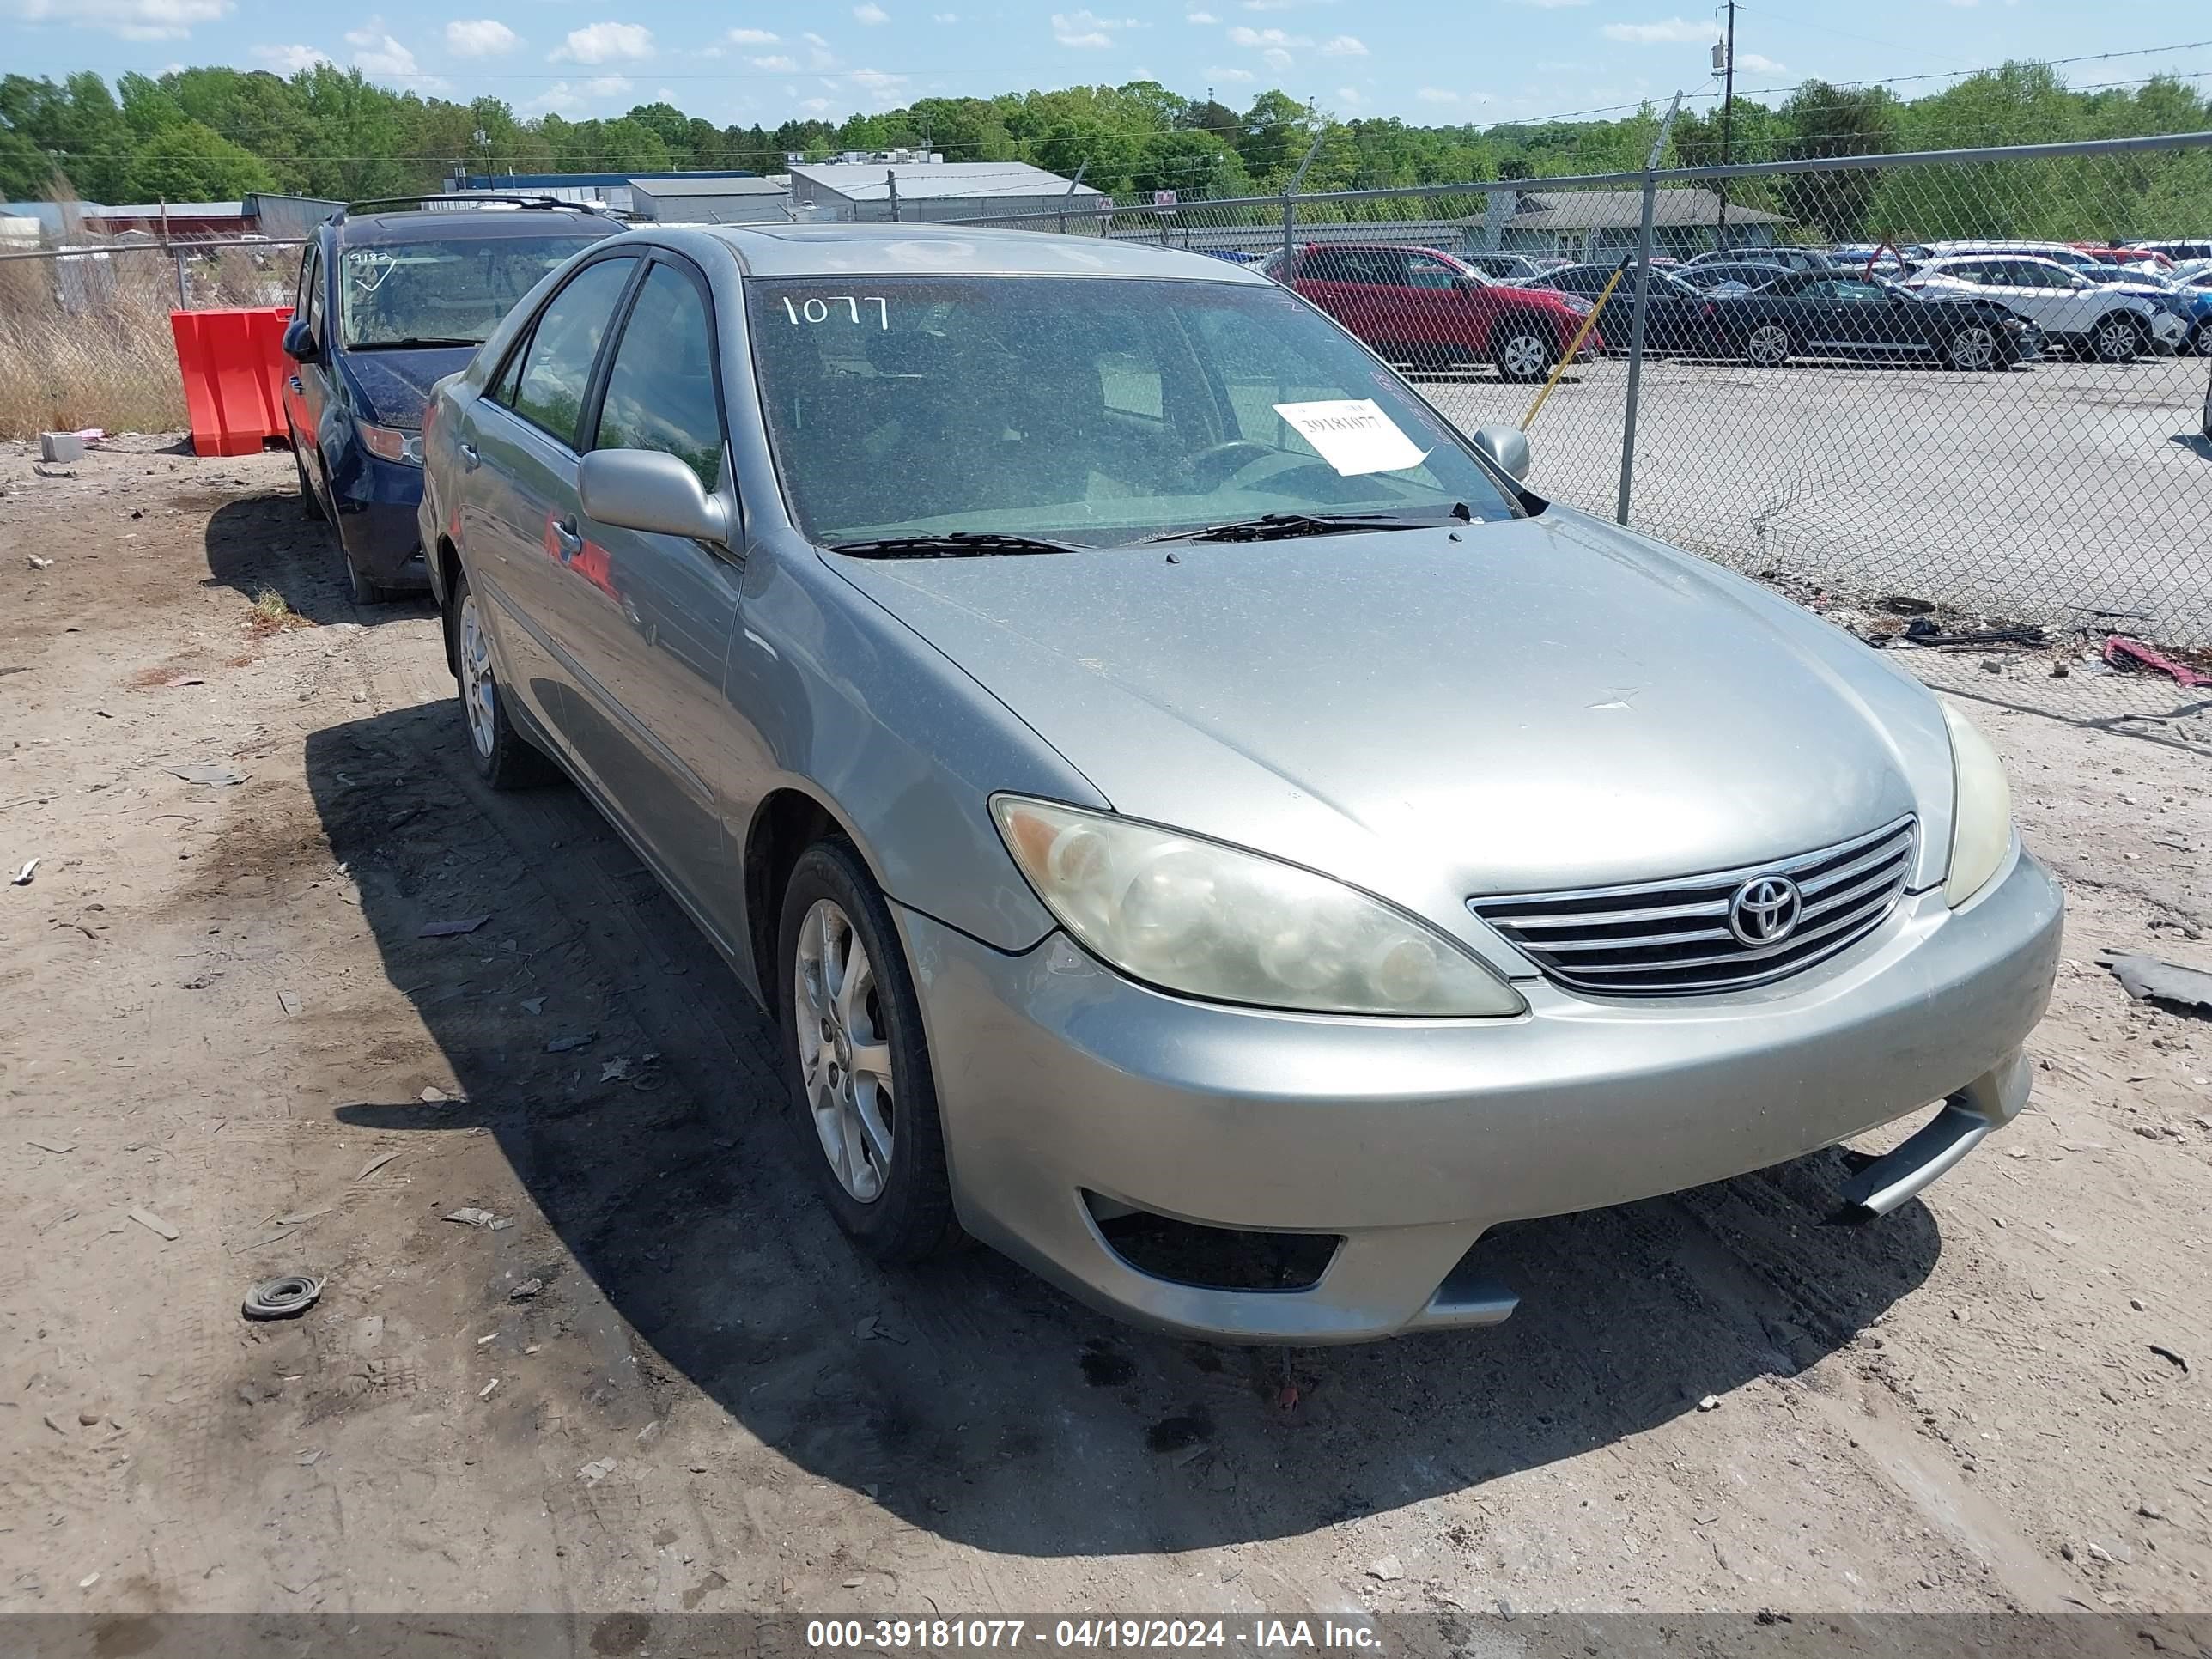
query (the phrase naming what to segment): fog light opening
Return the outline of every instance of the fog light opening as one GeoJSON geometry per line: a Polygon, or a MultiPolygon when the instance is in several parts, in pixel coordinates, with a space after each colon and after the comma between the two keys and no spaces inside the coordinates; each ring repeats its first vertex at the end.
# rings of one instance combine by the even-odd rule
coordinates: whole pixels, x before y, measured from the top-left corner
{"type": "Polygon", "coordinates": [[[1224,1229],[1182,1221],[1139,1209],[1085,1190],[1082,1195],[1109,1248],[1126,1265],[1150,1277],[1197,1289],[1254,1292],[1294,1292],[1310,1289],[1322,1279],[1343,1240],[1338,1235],[1224,1229]]]}

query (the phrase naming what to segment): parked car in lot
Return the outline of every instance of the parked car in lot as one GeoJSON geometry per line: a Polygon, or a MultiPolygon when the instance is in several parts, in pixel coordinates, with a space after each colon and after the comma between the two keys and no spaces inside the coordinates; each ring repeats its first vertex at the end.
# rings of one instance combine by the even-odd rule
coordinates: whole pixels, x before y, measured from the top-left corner
{"type": "Polygon", "coordinates": [[[2077,241],[2069,245],[2100,264],[2124,269],[2140,266],[2160,272],[2171,267],[2172,260],[2162,251],[2135,246],[2125,246],[2077,241]]]}
{"type": "Polygon", "coordinates": [[[1824,270],[1832,268],[1836,261],[1821,250],[1781,246],[1743,246],[1709,250],[1692,257],[1680,267],[1686,276],[1710,266],[1752,264],[1793,270],[1824,270]]]}
{"type": "Polygon", "coordinates": [[[305,510],[333,526],[357,603],[377,602],[428,583],[415,521],[421,489],[420,427],[425,402],[434,381],[465,366],[479,343],[518,299],[579,248],[623,228],[611,217],[542,198],[468,198],[468,204],[422,210],[420,198],[351,204],[317,228],[303,255],[294,313],[283,346],[297,367],[284,387],[285,413],[305,510]]]}
{"type": "Polygon", "coordinates": [[[1741,261],[1716,261],[1702,264],[1693,262],[1680,267],[1675,274],[1683,281],[1708,294],[1736,294],[1760,289],[1790,273],[1789,267],[1771,264],[1741,261]]]}
{"type": "Polygon", "coordinates": [[[680,899],[774,1018],[795,1139],[835,1217],[870,1252],[908,1261],[972,1233],[1103,1308],[1164,1328],[1232,1342],[1334,1342],[1501,1320],[1516,1302],[1469,1252],[1498,1224],[1623,1202],[1769,1165],[1942,1103],[1918,1132],[1840,1185],[1846,1217],[1892,1211],[2022,1109],[2033,1074],[2021,1050],[2053,984],[2062,899],[2013,830],[2002,768],[1971,723],[1876,653],[1748,580],[1535,494],[1518,428],[1458,432],[1382,361],[1278,285],[1215,259],[1097,239],[908,223],[642,228],[580,254],[520,303],[428,412],[421,523],[462,700],[459,740],[494,787],[567,771],[680,899]]]}
{"type": "Polygon", "coordinates": [[[2155,240],[2138,241],[2130,245],[2132,248],[2160,253],[2176,262],[2212,259],[2212,237],[2170,240],[2155,240]]]}
{"type": "MultiPolygon", "coordinates": [[[[1295,251],[1297,266],[1291,287],[1388,358],[1428,373],[1486,360],[1508,380],[1534,383],[1547,377],[1590,310],[1587,302],[1564,295],[1493,282],[1443,250],[1399,245],[1309,245],[1295,251]]],[[[1264,268],[1279,277],[1284,255],[1279,251],[1264,268]]],[[[1603,349],[1603,340],[1594,334],[1583,349],[1591,354],[1603,349]]]]}
{"type": "Polygon", "coordinates": [[[1792,272],[1756,290],[1711,301],[1725,356],[1741,356],[1755,367],[1778,368],[1793,357],[1823,357],[1886,362],[1936,363],[1961,370],[2001,369],[2042,356],[2041,331],[2002,304],[1977,295],[1915,295],[1878,278],[1829,270],[1792,272]]]}
{"type": "Polygon", "coordinates": [[[1469,268],[1491,279],[1503,283],[1527,284],[1546,274],[1554,262],[1544,261],[1526,254],[1506,252],[1474,252],[1456,256],[1469,268]]]}
{"type": "Polygon", "coordinates": [[[2093,282],[2053,261],[2034,258],[1990,255],[1938,258],[1917,264],[1902,285],[1911,293],[1936,295],[1972,295],[1992,300],[2038,325],[2050,341],[2085,359],[2122,364],[2154,349],[2174,349],[2186,335],[2183,321],[2164,301],[2093,282]]]}
{"type": "MultiPolygon", "coordinates": [[[[1705,356],[1726,355],[1714,299],[1667,270],[1653,270],[1647,295],[1644,346],[1650,352],[1705,356]]],[[[1632,267],[1623,273],[1618,264],[1577,264],[1548,272],[1525,285],[1554,289],[1595,304],[1620,274],[1601,319],[1616,352],[1627,349],[1632,338],[1637,275],[1632,267]]]]}

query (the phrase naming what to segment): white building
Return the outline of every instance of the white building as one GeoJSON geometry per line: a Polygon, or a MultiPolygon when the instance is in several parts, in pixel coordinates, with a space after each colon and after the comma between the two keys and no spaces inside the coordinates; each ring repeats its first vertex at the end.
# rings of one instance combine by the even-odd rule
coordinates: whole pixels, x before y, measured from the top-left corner
{"type": "Polygon", "coordinates": [[[689,179],[641,178],[630,180],[630,210],[634,218],[667,223],[717,224],[782,221],[791,216],[792,189],[788,177],[699,177],[689,179]]]}
{"type": "Polygon", "coordinates": [[[894,150],[888,158],[791,165],[792,203],[800,220],[929,222],[1029,213],[1045,214],[1068,208],[1107,206],[1104,194],[1087,185],[1074,185],[1065,177],[1018,161],[946,162],[939,157],[894,150]]]}

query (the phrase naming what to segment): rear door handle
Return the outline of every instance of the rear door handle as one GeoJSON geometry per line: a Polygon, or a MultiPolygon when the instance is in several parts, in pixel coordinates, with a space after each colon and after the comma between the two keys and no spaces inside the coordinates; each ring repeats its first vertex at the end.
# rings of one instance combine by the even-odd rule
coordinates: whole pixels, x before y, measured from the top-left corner
{"type": "Polygon", "coordinates": [[[564,563],[572,559],[583,549],[583,538],[573,519],[554,520],[550,526],[562,559],[564,563]]]}
{"type": "Polygon", "coordinates": [[[461,442],[457,447],[463,461],[465,471],[472,471],[480,466],[482,459],[479,451],[473,446],[466,442],[461,442]]]}
{"type": "Polygon", "coordinates": [[[288,380],[289,388],[295,395],[304,395],[304,390],[301,378],[295,374],[289,377],[288,380]]]}

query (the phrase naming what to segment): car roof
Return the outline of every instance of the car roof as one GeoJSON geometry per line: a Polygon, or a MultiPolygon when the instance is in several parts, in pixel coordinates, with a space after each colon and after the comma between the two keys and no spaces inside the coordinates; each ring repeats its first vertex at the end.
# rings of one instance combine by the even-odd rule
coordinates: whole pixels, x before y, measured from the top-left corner
{"type": "Polygon", "coordinates": [[[728,248],[748,276],[786,278],[899,276],[1099,276],[1237,283],[1274,287],[1271,279],[1236,264],[1192,252],[1113,240],[1103,237],[950,225],[873,222],[740,225],[701,228],[691,234],[728,248]]]}
{"type": "Polygon", "coordinates": [[[341,245],[349,247],[434,240],[447,241],[568,234],[584,236],[611,234],[623,228],[619,221],[584,210],[471,206],[466,209],[380,211],[339,220],[331,227],[341,245]]]}

